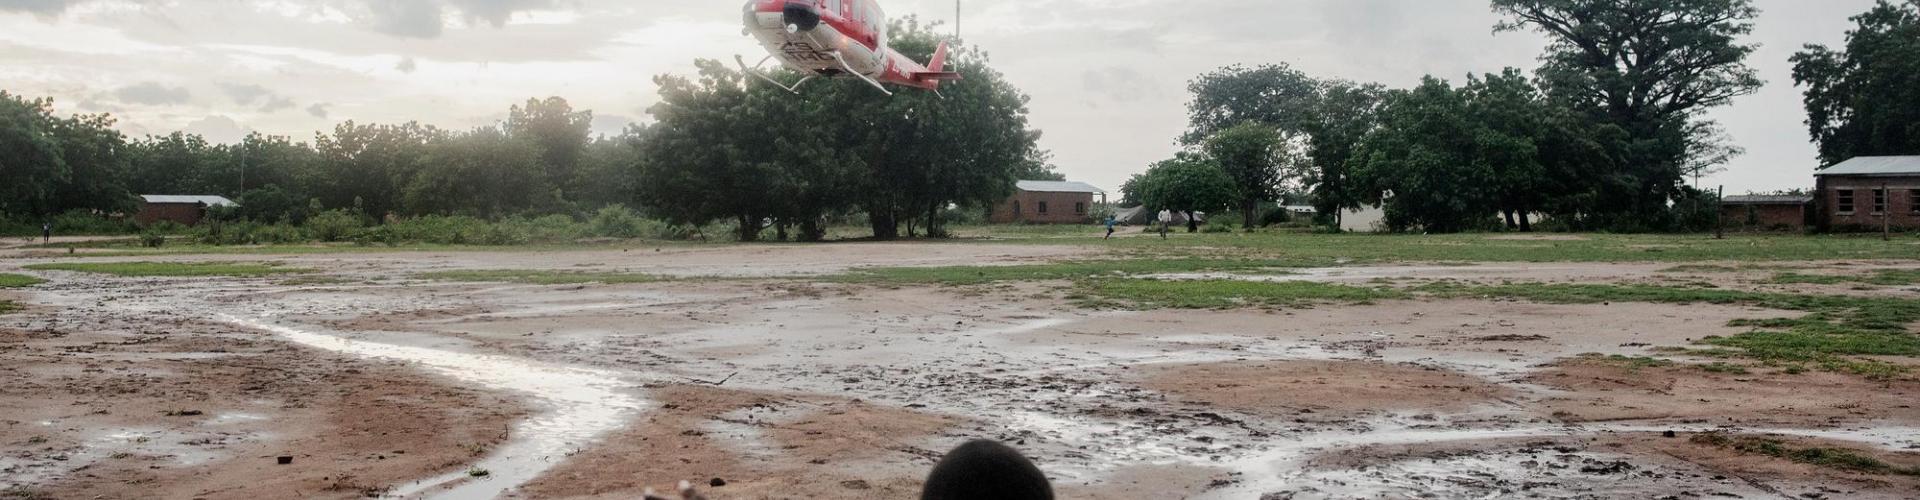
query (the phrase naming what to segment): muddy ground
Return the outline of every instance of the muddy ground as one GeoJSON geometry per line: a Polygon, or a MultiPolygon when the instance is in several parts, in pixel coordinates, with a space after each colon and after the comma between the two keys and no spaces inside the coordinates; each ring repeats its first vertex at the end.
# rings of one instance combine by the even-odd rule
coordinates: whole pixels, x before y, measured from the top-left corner
{"type": "MultiPolygon", "coordinates": [[[[807,278],[857,267],[1033,263],[1094,255],[1072,246],[960,244],[845,244],[809,246],[680,247],[545,253],[441,252],[185,257],[166,260],[272,261],[320,270],[327,279],[135,278],[24,270],[51,283],[3,294],[30,307],[0,318],[0,484],[13,496],[64,498],[257,498],[262,497],[623,498],[693,480],[715,498],[910,498],[941,451],[976,436],[1004,440],[1032,454],[1066,498],[1318,498],[1435,497],[1912,498],[1920,483],[1914,476],[1849,471],[1738,451],[1697,436],[1767,436],[1792,446],[1843,448],[1899,466],[1920,467],[1920,382],[1817,372],[1714,373],[1656,350],[1741,331],[1727,321],[1800,314],[1735,306],[1622,304],[1546,305],[1510,301],[1421,299],[1294,309],[1116,311],[1080,309],[1049,283],[965,287],[887,286],[817,282],[807,278]],[[425,282],[415,273],[452,269],[547,269],[630,272],[706,278],[631,285],[425,282]],[[1637,366],[1592,355],[1673,357],[1675,365],[1637,366]]],[[[1409,278],[1567,282],[1710,282],[1764,289],[1735,273],[1687,274],[1659,264],[1495,264],[1489,265],[1356,267],[1305,272],[1286,278],[1354,282],[1409,278]]],[[[18,253],[0,261],[0,273],[62,257],[18,253]]],[[[1915,290],[1833,288],[1833,292],[1913,297],[1915,290]]]]}

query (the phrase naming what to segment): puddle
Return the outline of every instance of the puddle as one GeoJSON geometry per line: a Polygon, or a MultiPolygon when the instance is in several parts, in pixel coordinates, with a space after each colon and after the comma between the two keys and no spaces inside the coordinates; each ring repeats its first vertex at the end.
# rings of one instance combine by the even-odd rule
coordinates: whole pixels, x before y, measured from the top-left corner
{"type": "Polygon", "coordinates": [[[265,321],[224,315],[221,319],[231,324],[268,331],[288,341],[315,348],[362,357],[408,361],[460,381],[490,389],[517,392],[545,405],[537,414],[514,425],[508,442],[468,469],[448,473],[396,488],[391,494],[403,497],[447,499],[492,498],[535,478],[578,449],[586,447],[601,434],[617,429],[647,403],[627,391],[629,385],[612,372],[550,365],[513,357],[454,352],[420,347],[375,343],[310,332],[265,321]],[[486,470],[486,477],[472,478],[468,470],[486,470]]]}

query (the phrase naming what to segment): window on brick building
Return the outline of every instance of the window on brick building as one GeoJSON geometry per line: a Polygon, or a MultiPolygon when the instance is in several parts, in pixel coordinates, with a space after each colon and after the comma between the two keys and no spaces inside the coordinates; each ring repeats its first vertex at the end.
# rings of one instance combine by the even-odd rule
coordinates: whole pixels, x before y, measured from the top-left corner
{"type": "Polygon", "coordinates": [[[1075,211],[1076,215],[1085,215],[1087,211],[1086,203],[1082,202],[1075,202],[1075,211]]]}
{"type": "Polygon", "coordinates": [[[1851,213],[1855,211],[1855,205],[1854,190],[1843,190],[1836,190],[1837,211],[1843,213],[1851,213]]]}
{"type": "Polygon", "coordinates": [[[1872,191],[1873,195],[1873,214],[1883,214],[1887,212],[1887,205],[1888,201],[1887,190],[1883,189],[1876,189],[1872,191]]]}
{"type": "Polygon", "coordinates": [[[1048,202],[1037,202],[1037,213],[1042,214],[1047,214],[1049,210],[1048,209],[1048,202]]]}
{"type": "Polygon", "coordinates": [[[1920,189],[1911,189],[1908,190],[1910,198],[1909,205],[1910,211],[1917,214],[1920,214],[1920,189]]]}

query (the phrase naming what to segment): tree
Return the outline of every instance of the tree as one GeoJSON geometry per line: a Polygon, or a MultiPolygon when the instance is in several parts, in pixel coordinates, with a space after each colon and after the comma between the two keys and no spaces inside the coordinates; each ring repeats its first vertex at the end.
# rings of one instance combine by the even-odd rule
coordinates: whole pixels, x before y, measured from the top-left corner
{"type": "Polygon", "coordinates": [[[1298,174],[1309,190],[1309,196],[1318,213],[1334,214],[1330,220],[1337,228],[1344,210],[1360,208],[1363,195],[1354,189],[1350,180],[1350,162],[1360,141],[1377,126],[1377,112],[1386,92],[1380,84],[1359,84],[1339,80],[1322,82],[1307,128],[1306,168],[1298,174]]]}
{"type": "Polygon", "coordinates": [[[1682,167],[1682,173],[1692,179],[1695,189],[1700,189],[1699,184],[1701,177],[1726,171],[1725,166],[1736,157],[1745,154],[1745,149],[1732,143],[1732,139],[1716,121],[1706,120],[1693,122],[1687,126],[1686,141],[1687,153],[1685,162],[1682,167]]]}
{"type": "Polygon", "coordinates": [[[1260,203],[1273,200],[1278,197],[1283,177],[1283,168],[1291,164],[1287,141],[1271,127],[1250,122],[1222,130],[1206,140],[1203,150],[1234,182],[1239,198],[1237,202],[1243,216],[1243,227],[1250,232],[1256,227],[1260,203]]]}
{"type": "Polygon", "coordinates": [[[332,135],[316,134],[317,168],[310,170],[309,184],[312,195],[326,207],[337,208],[351,207],[361,210],[364,215],[380,219],[403,208],[403,188],[412,181],[416,169],[429,144],[447,138],[446,131],[412,122],[400,125],[359,124],[349,121],[336,126],[332,135]]]}
{"type": "Polygon", "coordinates": [[[1486,130],[1472,119],[1467,92],[1455,89],[1445,81],[1427,77],[1418,88],[1391,92],[1381,112],[1381,125],[1356,151],[1354,171],[1355,183],[1370,194],[1364,200],[1385,204],[1387,225],[1398,232],[1415,228],[1440,233],[1471,229],[1497,210],[1497,190],[1489,188],[1499,182],[1494,166],[1480,157],[1486,130]]]}
{"type": "Polygon", "coordinates": [[[540,149],[539,167],[543,174],[543,184],[570,193],[579,187],[576,171],[580,166],[588,144],[593,116],[591,111],[575,111],[564,98],[550,97],[545,99],[529,99],[524,106],[515,105],[511,108],[504,129],[505,135],[512,138],[526,140],[540,149]]]}
{"type": "Polygon", "coordinates": [[[1493,10],[1509,18],[1495,28],[1500,31],[1532,29],[1551,38],[1539,74],[1550,95],[1586,115],[1588,120],[1618,128],[1624,135],[1604,145],[1613,159],[1604,171],[1581,172],[1580,183],[1594,187],[1593,205],[1579,209],[1586,224],[1623,227],[1666,224],[1668,203],[1685,194],[1680,190],[1687,153],[1686,125],[1700,112],[1756,91],[1763,84],[1744,61],[1756,48],[1738,40],[1751,32],[1758,10],[1747,0],[1492,0],[1493,10]]]}
{"type": "Polygon", "coordinates": [[[0,90],[0,178],[7,180],[0,184],[0,210],[8,213],[47,215],[54,211],[55,188],[70,177],[70,171],[63,158],[63,151],[55,134],[52,101],[45,98],[30,100],[0,90]]]}
{"type": "Polygon", "coordinates": [[[1249,122],[1265,124],[1285,133],[1297,133],[1305,131],[1315,108],[1319,84],[1307,75],[1284,64],[1273,64],[1249,68],[1237,65],[1225,67],[1200,76],[1189,83],[1189,91],[1193,96],[1188,105],[1190,129],[1182,141],[1189,145],[1199,144],[1220,131],[1249,122]]]}
{"type": "Polygon", "coordinates": [[[484,127],[431,143],[427,146],[403,191],[403,205],[407,214],[470,215],[483,218],[492,218],[528,211],[536,207],[552,206],[553,191],[547,187],[540,165],[542,150],[530,140],[510,138],[498,128],[484,127]]]}
{"type": "Polygon", "coordinates": [[[1482,188],[1489,190],[1498,211],[1505,215],[1508,229],[1531,231],[1530,214],[1544,202],[1549,195],[1546,168],[1540,155],[1542,136],[1552,126],[1550,105],[1543,100],[1535,86],[1516,69],[1509,68],[1500,74],[1490,74],[1482,78],[1471,78],[1462,90],[1468,100],[1466,112],[1476,126],[1472,133],[1474,144],[1472,158],[1487,168],[1492,175],[1491,182],[1482,188]]]}
{"type": "Polygon", "coordinates": [[[643,201],[674,223],[700,225],[722,217],[732,217],[737,224],[741,241],[756,240],[764,219],[772,214],[774,201],[765,196],[767,180],[778,176],[770,164],[752,159],[766,144],[757,140],[757,130],[743,117],[751,111],[745,105],[749,88],[744,85],[743,76],[717,61],[699,60],[699,80],[670,75],[655,77],[662,100],[649,110],[657,119],[656,132],[646,144],[647,167],[642,170],[643,201]]]}
{"type": "Polygon", "coordinates": [[[1212,160],[1192,153],[1180,153],[1173,158],[1156,163],[1143,173],[1134,175],[1122,188],[1123,197],[1131,203],[1138,203],[1152,214],[1164,210],[1185,214],[1189,221],[1194,220],[1196,212],[1211,212],[1231,206],[1241,198],[1233,179],[1212,160]]]}
{"type": "Polygon", "coordinates": [[[1881,0],[1872,10],[1852,18],[1858,27],[1848,32],[1846,47],[1838,53],[1822,45],[1810,45],[1793,57],[1795,83],[1803,87],[1810,131],[1819,148],[1823,166],[1830,166],[1858,156],[1920,155],[1920,0],[1893,2],[1881,0]]]}

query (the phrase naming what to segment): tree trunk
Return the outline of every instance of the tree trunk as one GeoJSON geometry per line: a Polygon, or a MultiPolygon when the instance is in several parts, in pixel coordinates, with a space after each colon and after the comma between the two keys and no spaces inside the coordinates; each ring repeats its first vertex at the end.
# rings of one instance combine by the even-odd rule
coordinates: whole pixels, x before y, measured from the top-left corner
{"type": "Polygon", "coordinates": [[[1192,211],[1185,212],[1187,220],[1188,233],[1197,233],[1198,231],[1199,224],[1192,211]]]}
{"type": "Polygon", "coordinates": [[[743,214],[738,217],[739,227],[739,241],[744,242],[752,242],[757,240],[760,228],[759,223],[752,215],[747,214],[743,214]]]}
{"type": "Polygon", "coordinates": [[[1531,232],[1533,231],[1530,220],[1530,216],[1526,208],[1519,209],[1519,227],[1521,232],[1531,232]]]}
{"type": "Polygon", "coordinates": [[[869,211],[870,225],[875,239],[884,240],[892,240],[899,238],[899,229],[897,220],[890,211],[869,211]]]}
{"type": "Polygon", "coordinates": [[[1248,200],[1243,203],[1242,209],[1244,221],[1243,226],[1244,231],[1249,232],[1253,232],[1258,221],[1256,220],[1258,208],[1258,200],[1248,200]]]}
{"type": "Polygon", "coordinates": [[[785,242],[789,241],[788,224],[786,220],[783,219],[776,223],[777,240],[781,242],[785,242]]]}
{"type": "Polygon", "coordinates": [[[805,242],[818,242],[824,240],[824,229],[820,221],[819,217],[810,217],[801,221],[798,226],[799,232],[798,241],[805,242]]]}
{"type": "Polygon", "coordinates": [[[927,215],[926,231],[928,236],[934,238],[943,238],[947,236],[939,228],[939,204],[936,202],[929,204],[927,215]]]}
{"type": "Polygon", "coordinates": [[[1515,211],[1511,209],[1506,209],[1502,211],[1505,218],[1505,228],[1510,231],[1517,229],[1519,226],[1516,221],[1515,215],[1515,211]]]}

